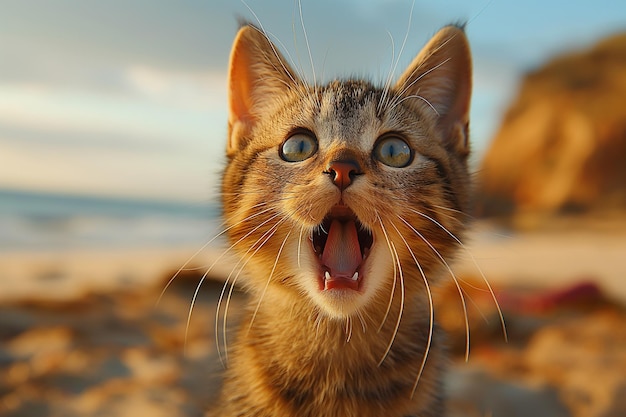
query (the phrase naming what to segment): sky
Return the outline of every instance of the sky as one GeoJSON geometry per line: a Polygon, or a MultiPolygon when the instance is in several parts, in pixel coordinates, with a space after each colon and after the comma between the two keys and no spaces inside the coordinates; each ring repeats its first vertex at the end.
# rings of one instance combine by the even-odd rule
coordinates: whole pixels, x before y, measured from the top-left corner
{"type": "Polygon", "coordinates": [[[297,0],[196,0],[179,1],[159,0],[59,1],[0,0],[0,188],[183,201],[209,201],[215,197],[224,163],[227,111],[226,71],[230,49],[240,18],[262,25],[309,77],[312,72],[301,23],[306,29],[316,76],[326,81],[348,75],[362,76],[377,82],[386,78],[394,58],[398,59],[398,75],[439,27],[464,20],[474,56],[474,93],[472,101],[471,126],[475,167],[487,148],[524,74],[557,54],[588,47],[606,35],[626,30],[626,3],[622,0],[462,0],[420,1],[404,0],[301,0],[302,19],[297,0]],[[407,43],[400,58],[396,54],[408,30],[407,43]]]}

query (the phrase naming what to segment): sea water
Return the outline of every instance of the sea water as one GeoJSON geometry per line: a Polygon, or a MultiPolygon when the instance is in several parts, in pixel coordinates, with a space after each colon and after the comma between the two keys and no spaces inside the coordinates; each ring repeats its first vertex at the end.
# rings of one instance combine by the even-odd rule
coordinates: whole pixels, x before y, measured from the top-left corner
{"type": "Polygon", "coordinates": [[[113,198],[0,189],[0,251],[25,250],[53,250],[134,247],[157,247],[187,245],[200,247],[219,231],[219,208],[216,202],[178,202],[125,198],[113,198]]]}

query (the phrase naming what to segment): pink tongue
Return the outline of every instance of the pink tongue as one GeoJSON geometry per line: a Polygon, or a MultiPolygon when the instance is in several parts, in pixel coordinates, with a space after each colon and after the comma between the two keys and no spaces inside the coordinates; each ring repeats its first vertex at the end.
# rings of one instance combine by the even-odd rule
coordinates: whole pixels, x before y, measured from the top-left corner
{"type": "Polygon", "coordinates": [[[360,249],[355,221],[348,221],[343,223],[333,219],[328,232],[328,236],[321,260],[324,266],[328,267],[331,277],[336,278],[342,277],[347,278],[351,278],[362,261],[362,257],[360,249]]]}

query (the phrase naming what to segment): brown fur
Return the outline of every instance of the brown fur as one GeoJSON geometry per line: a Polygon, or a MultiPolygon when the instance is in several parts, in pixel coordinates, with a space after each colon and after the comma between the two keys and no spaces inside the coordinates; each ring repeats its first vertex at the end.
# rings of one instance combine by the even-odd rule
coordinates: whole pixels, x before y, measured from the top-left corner
{"type": "Polygon", "coordinates": [[[229,240],[242,259],[244,274],[237,281],[251,292],[250,305],[235,342],[229,348],[229,362],[221,395],[209,416],[439,416],[443,415],[442,380],[445,357],[441,332],[431,320],[430,284],[435,284],[458,245],[450,233],[460,237],[469,196],[469,178],[467,170],[469,101],[471,90],[471,64],[468,44],[462,29],[450,26],[440,30],[418,55],[393,87],[379,88],[360,80],[334,81],[324,86],[309,86],[300,79],[262,32],[251,26],[244,26],[237,35],[231,55],[229,80],[230,102],[228,162],[223,179],[223,205],[229,240]],[[310,237],[337,203],[347,204],[363,227],[371,232],[374,242],[365,263],[361,289],[321,291],[310,237]],[[404,139],[413,151],[412,163],[403,168],[391,168],[373,157],[372,150],[380,138],[391,133],[404,139]],[[278,153],[285,139],[301,129],[314,134],[318,148],[314,155],[300,162],[285,162],[278,153]],[[356,161],[362,170],[343,191],[329,179],[328,165],[337,160],[356,161]]]}

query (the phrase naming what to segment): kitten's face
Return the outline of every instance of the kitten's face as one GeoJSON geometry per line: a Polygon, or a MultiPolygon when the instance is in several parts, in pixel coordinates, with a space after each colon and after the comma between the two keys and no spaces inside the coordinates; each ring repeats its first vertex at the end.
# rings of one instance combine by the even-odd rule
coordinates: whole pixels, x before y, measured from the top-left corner
{"type": "Polygon", "coordinates": [[[416,59],[395,86],[384,89],[359,81],[333,82],[323,87],[307,87],[293,72],[262,33],[251,27],[244,27],[237,37],[231,57],[230,81],[229,162],[223,180],[223,199],[230,240],[243,257],[247,270],[247,285],[268,302],[308,301],[322,312],[335,317],[345,317],[362,310],[382,310],[395,290],[408,296],[425,291],[428,274],[449,254],[456,242],[451,235],[461,232],[460,212],[467,204],[467,116],[470,87],[469,53],[463,32],[455,27],[442,30],[416,59]]]}

